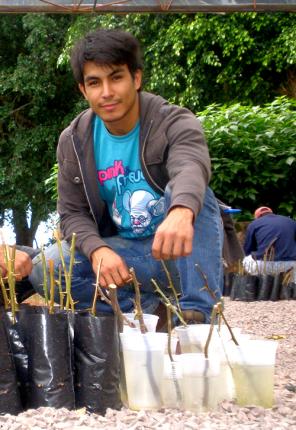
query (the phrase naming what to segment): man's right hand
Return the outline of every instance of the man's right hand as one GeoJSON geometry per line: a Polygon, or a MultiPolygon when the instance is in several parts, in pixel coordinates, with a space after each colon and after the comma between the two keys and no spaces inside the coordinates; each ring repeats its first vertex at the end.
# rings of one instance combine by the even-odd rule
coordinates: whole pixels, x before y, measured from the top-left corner
{"type": "Polygon", "coordinates": [[[128,268],[125,263],[123,259],[111,249],[107,247],[101,247],[92,252],[91,257],[91,262],[94,273],[97,275],[100,260],[102,260],[100,271],[99,283],[101,287],[106,287],[110,284],[114,284],[118,286],[122,286],[130,282],[131,278],[128,268]]]}
{"type": "MultiPolygon", "coordinates": [[[[20,280],[25,277],[26,277],[31,273],[32,269],[32,261],[29,255],[25,252],[18,250],[16,250],[15,256],[14,269],[16,280],[20,280]]],[[[0,249],[0,265],[3,277],[7,276],[7,268],[5,262],[4,254],[3,249],[0,249]]]]}

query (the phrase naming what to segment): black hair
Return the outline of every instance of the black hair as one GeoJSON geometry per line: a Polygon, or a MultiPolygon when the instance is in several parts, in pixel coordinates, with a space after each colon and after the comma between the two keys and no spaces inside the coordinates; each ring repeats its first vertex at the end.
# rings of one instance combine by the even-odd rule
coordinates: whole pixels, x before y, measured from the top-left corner
{"type": "Polygon", "coordinates": [[[71,56],[71,65],[74,77],[78,83],[84,84],[83,69],[86,62],[91,61],[101,66],[121,65],[126,64],[133,78],[135,73],[139,69],[143,69],[142,57],[140,45],[137,39],[129,33],[118,29],[100,29],[89,33],[82,39],[77,42],[72,51],[71,56]]]}

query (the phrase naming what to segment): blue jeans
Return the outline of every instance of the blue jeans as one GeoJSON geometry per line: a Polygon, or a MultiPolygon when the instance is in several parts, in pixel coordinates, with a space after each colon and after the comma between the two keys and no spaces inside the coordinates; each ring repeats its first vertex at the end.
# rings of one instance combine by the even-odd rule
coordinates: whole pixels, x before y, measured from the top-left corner
{"type": "MultiPolygon", "coordinates": [[[[208,188],[206,192],[203,207],[195,221],[194,227],[193,252],[188,256],[165,262],[168,268],[176,288],[181,290],[180,305],[183,310],[198,310],[204,313],[208,323],[214,302],[207,290],[203,289],[205,281],[200,271],[206,276],[209,288],[220,298],[223,285],[222,248],[223,238],[223,228],[219,208],[212,190],[208,188]],[[196,263],[201,270],[196,270],[196,263]]],[[[137,240],[121,238],[119,235],[103,239],[118,254],[124,259],[128,267],[134,267],[137,278],[141,285],[141,297],[143,312],[152,313],[160,303],[160,298],[154,289],[151,279],[152,277],[163,290],[168,293],[168,280],[160,262],[154,259],[151,253],[153,237],[137,240]]],[[[91,307],[95,288],[95,276],[88,258],[76,251],[72,280],[72,295],[78,309],[91,307]]],[[[130,312],[133,308],[134,289],[131,284],[118,289],[118,298],[122,312],[130,312]]],[[[34,267],[30,279],[36,291],[43,296],[43,271],[40,255],[33,260],[34,267]]],[[[56,271],[60,263],[60,259],[57,246],[53,245],[45,250],[45,260],[54,259],[56,271]]],[[[97,312],[112,312],[110,306],[103,301],[97,300],[97,312]]],[[[69,246],[64,240],[62,244],[66,263],[69,264],[69,246]]],[[[168,203],[169,193],[166,189],[165,198],[168,203]]],[[[59,297],[56,293],[55,301],[59,302],[59,297]]]]}

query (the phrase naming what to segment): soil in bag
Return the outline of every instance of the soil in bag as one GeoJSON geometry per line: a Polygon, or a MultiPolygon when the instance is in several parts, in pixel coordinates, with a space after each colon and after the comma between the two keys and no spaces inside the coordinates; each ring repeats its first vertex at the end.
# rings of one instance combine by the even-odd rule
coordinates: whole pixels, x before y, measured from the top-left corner
{"type": "Polygon", "coordinates": [[[11,351],[9,339],[4,322],[5,318],[5,312],[2,307],[0,310],[0,381],[0,414],[10,414],[15,415],[21,412],[22,408],[18,386],[15,368],[11,351]]]}
{"type": "Polygon", "coordinates": [[[95,316],[86,311],[75,312],[74,337],[75,379],[75,388],[76,408],[86,407],[88,411],[101,414],[105,414],[107,408],[120,409],[122,405],[120,397],[119,382],[120,384],[120,367],[119,344],[118,325],[117,318],[109,314],[99,314],[95,316]]]}
{"type": "Polygon", "coordinates": [[[261,274],[260,276],[259,274],[258,294],[257,300],[261,301],[269,300],[273,286],[274,278],[274,276],[270,274],[261,274]]]}
{"type": "Polygon", "coordinates": [[[49,407],[73,409],[75,406],[75,401],[72,366],[72,356],[73,348],[71,344],[73,340],[71,334],[71,313],[57,310],[53,314],[49,314],[48,309],[40,306],[34,307],[30,307],[20,310],[19,321],[24,338],[24,343],[28,353],[28,379],[26,388],[27,404],[27,408],[37,408],[43,406],[49,407]]]}

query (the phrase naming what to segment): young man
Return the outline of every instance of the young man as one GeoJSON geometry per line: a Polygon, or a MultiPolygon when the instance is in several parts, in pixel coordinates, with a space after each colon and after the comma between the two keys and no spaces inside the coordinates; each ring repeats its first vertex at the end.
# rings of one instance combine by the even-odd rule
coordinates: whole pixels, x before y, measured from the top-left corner
{"type": "MultiPolygon", "coordinates": [[[[204,279],[200,271],[207,277],[209,286],[219,298],[222,285],[222,225],[218,205],[212,191],[208,187],[210,176],[210,158],[200,123],[190,111],[170,104],[161,97],[141,91],[143,69],[139,44],[131,34],[117,30],[101,29],[88,35],[76,44],[72,52],[71,61],[73,73],[82,94],[91,108],[81,113],[61,135],[57,152],[59,168],[58,183],[58,208],[64,240],[63,245],[66,253],[72,233],[76,233],[77,254],[72,283],[72,294],[78,302],[77,307],[89,307],[92,301],[96,273],[101,260],[100,285],[106,288],[111,282],[120,287],[118,293],[121,309],[126,313],[133,308],[133,287],[130,283],[129,267],[133,267],[141,286],[142,305],[145,312],[153,312],[159,304],[159,297],[154,291],[151,278],[165,288],[168,284],[160,259],[165,261],[175,283],[179,285],[182,293],[180,303],[186,319],[198,322],[208,321],[214,301],[206,290],[200,291],[204,285],[204,279]]],[[[40,290],[42,281],[40,262],[35,267],[32,278],[35,288],[40,290]]],[[[56,247],[47,250],[47,258],[53,258],[58,263],[56,247]]],[[[99,301],[97,305],[98,310],[110,311],[109,305],[99,301]]]]}
{"type": "Polygon", "coordinates": [[[274,214],[271,208],[263,206],[256,209],[254,216],[255,219],[249,225],[246,232],[246,236],[244,246],[246,256],[243,261],[244,266],[247,271],[251,273],[255,273],[264,271],[267,273],[276,273],[282,271],[287,271],[293,267],[292,280],[296,283],[296,222],[288,217],[274,214]]]}

